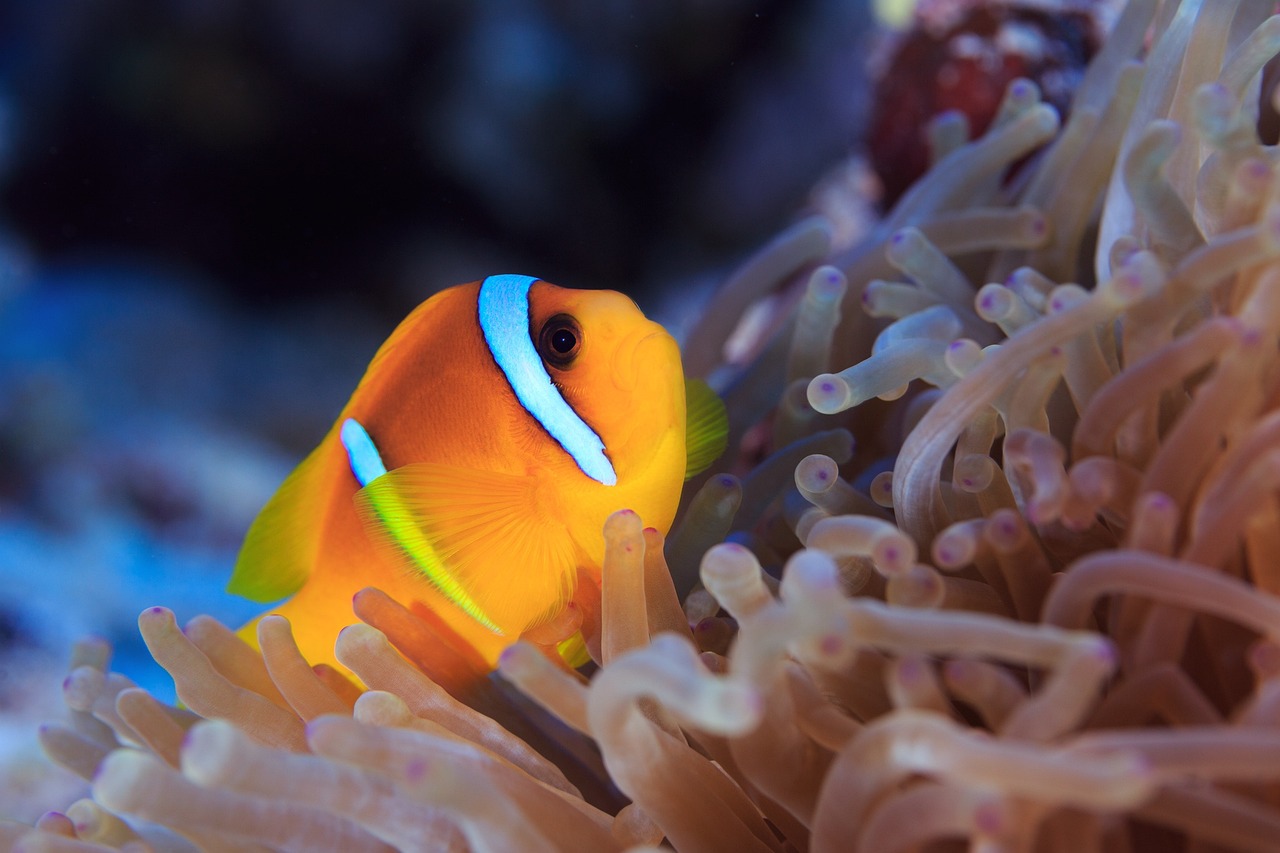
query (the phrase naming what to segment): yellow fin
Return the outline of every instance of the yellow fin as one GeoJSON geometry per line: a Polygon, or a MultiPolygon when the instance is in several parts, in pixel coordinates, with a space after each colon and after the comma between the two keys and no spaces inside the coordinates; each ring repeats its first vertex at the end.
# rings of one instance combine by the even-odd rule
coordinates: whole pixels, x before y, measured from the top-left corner
{"type": "Polygon", "coordinates": [[[407,571],[432,583],[445,597],[485,627],[513,638],[559,611],[572,595],[576,576],[576,548],[554,506],[554,498],[532,478],[428,463],[417,463],[395,469],[369,483],[356,494],[357,509],[371,538],[407,571]]]}
{"type": "Polygon", "coordinates": [[[580,630],[572,636],[557,644],[557,652],[569,667],[577,670],[591,661],[584,636],[580,630]]]}
{"type": "Polygon", "coordinates": [[[327,436],[285,480],[254,520],[239,553],[227,591],[257,601],[274,601],[291,595],[304,585],[315,562],[320,540],[320,530],[325,521],[324,503],[328,496],[322,481],[325,452],[332,442],[327,436]]]}
{"type": "Polygon", "coordinates": [[[723,402],[704,380],[687,378],[685,383],[686,395],[686,480],[706,470],[723,452],[726,446],[728,434],[728,418],[723,402]]]}

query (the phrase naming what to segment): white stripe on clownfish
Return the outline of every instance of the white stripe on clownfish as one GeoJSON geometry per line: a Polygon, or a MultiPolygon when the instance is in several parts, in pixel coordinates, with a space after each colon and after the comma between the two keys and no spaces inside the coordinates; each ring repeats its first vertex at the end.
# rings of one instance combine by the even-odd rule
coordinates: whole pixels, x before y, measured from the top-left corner
{"type": "Polygon", "coordinates": [[[530,328],[529,290],[537,278],[518,275],[493,275],[483,280],[478,299],[478,315],[483,334],[490,351],[520,403],[574,460],[584,474],[605,485],[616,485],[617,479],[613,466],[605,454],[603,442],[567,402],[553,383],[533,343],[530,328]]]}
{"type": "Polygon", "coordinates": [[[343,422],[340,432],[340,437],[348,456],[349,463],[353,473],[362,487],[367,485],[375,479],[388,472],[377,449],[365,428],[355,418],[348,418],[343,422]]]}

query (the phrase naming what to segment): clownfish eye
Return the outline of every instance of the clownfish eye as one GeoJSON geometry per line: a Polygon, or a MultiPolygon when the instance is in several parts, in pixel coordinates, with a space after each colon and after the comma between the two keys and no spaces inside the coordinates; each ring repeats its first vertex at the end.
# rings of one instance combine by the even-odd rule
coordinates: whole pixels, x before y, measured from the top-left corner
{"type": "Polygon", "coordinates": [[[574,318],[566,314],[559,314],[549,319],[543,326],[538,337],[538,350],[541,357],[548,365],[562,369],[567,367],[574,361],[581,347],[582,333],[574,318]]]}

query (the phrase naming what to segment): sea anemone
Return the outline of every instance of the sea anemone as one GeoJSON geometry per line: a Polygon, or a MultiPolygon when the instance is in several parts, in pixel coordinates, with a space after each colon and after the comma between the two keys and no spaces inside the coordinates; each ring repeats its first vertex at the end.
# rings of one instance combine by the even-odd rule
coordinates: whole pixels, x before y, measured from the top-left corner
{"type": "Polygon", "coordinates": [[[258,654],[218,623],[199,617],[181,631],[166,609],[143,612],[139,627],[155,658],[173,675],[183,708],[165,706],[108,670],[106,648],[79,646],[65,687],[71,720],[40,732],[51,758],[93,781],[92,796],[30,826],[0,825],[0,842],[15,850],[643,850],[867,850],[1101,851],[1275,849],[1280,830],[1280,180],[1257,130],[1264,64],[1280,49],[1280,20],[1259,3],[1132,0],[1087,70],[1065,127],[1029,81],[1014,80],[990,130],[973,141],[935,132],[934,166],[860,242],[847,239],[843,167],[815,195],[815,213],[775,239],[725,284],[690,337],[685,368],[723,388],[736,456],[696,483],[669,542],[627,512],[607,523],[598,669],[590,678],[562,669],[538,647],[517,643],[502,656],[497,677],[477,680],[466,658],[425,667],[431,627],[373,589],[356,598],[359,623],[338,637],[337,656],[364,684],[305,665],[282,619],[263,620],[258,654]],[[769,319],[724,348],[739,317],[765,299],[769,319]]]}

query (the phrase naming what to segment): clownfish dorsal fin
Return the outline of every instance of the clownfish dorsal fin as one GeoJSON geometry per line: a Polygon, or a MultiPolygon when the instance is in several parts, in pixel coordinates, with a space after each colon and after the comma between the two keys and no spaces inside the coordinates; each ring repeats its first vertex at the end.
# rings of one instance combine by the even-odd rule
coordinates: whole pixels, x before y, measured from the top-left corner
{"type": "Polygon", "coordinates": [[[410,574],[423,578],[474,620],[495,633],[513,638],[557,613],[572,596],[578,560],[576,546],[558,518],[554,497],[529,477],[429,463],[416,463],[391,470],[371,481],[356,494],[356,507],[367,532],[378,548],[410,574]]]}
{"type": "Polygon", "coordinates": [[[282,599],[298,591],[307,580],[317,556],[329,493],[324,484],[327,466],[340,463],[332,457],[336,449],[332,434],[324,439],[284,481],[257,516],[250,528],[239,553],[227,591],[262,603],[282,599]]]}
{"type": "Polygon", "coordinates": [[[435,312],[439,310],[441,302],[446,299],[455,288],[447,288],[435,293],[415,307],[394,329],[376,351],[365,371],[352,396],[357,396],[365,383],[392,366],[406,347],[412,347],[415,339],[424,333],[423,327],[428,324],[435,312]]]}
{"type": "Polygon", "coordinates": [[[706,470],[725,450],[728,434],[728,420],[725,406],[719,397],[704,380],[686,378],[685,386],[686,400],[686,480],[706,470]]]}

